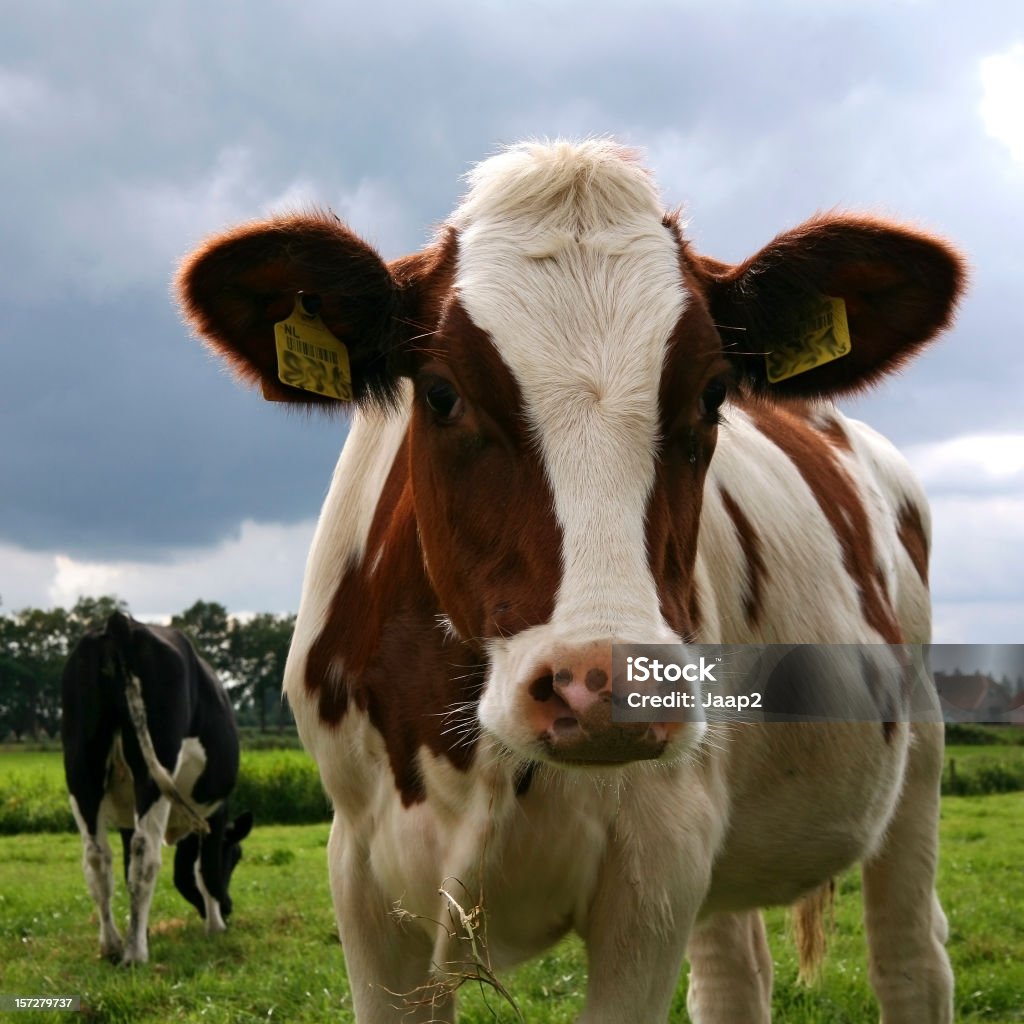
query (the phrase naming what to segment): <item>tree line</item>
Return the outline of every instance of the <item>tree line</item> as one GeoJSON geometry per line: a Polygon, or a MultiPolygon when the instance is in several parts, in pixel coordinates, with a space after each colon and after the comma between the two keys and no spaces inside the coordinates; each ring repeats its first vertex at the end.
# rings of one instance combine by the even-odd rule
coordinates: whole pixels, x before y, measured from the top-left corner
{"type": "MultiPolygon", "coordinates": [[[[53,737],[59,732],[62,671],[69,652],[88,630],[102,628],[113,611],[129,612],[124,602],[115,596],[81,597],[70,610],[60,607],[48,609],[26,608],[16,612],[0,613],[0,738],[53,737]]],[[[262,613],[242,619],[230,616],[223,605],[200,600],[170,619],[170,625],[182,630],[222,678],[241,725],[258,725],[261,730],[292,724],[291,714],[280,696],[284,667],[296,616],[262,613]]]]}

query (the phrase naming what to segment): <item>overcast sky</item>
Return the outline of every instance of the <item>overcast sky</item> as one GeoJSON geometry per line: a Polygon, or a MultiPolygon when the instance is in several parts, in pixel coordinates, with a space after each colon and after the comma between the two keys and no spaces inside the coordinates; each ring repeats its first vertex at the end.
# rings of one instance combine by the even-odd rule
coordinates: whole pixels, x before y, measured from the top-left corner
{"type": "Polygon", "coordinates": [[[176,261],[205,235],[241,220],[309,202],[329,205],[390,258],[420,247],[459,199],[464,171],[499,145],[525,137],[609,134],[645,150],[668,205],[685,204],[692,237],[703,252],[737,261],[812,212],[837,206],[896,214],[947,236],[965,249],[974,270],[971,290],[956,327],[900,376],[851,409],[890,435],[907,452],[932,497],[935,519],[933,570],[937,641],[1024,642],[1024,247],[1024,10],[1019,0],[978,4],[851,0],[792,2],[516,2],[347,4],[334,2],[33,2],[5,10],[0,51],[0,611],[73,602],[81,594],[117,593],[140,618],[177,612],[199,598],[223,602],[232,612],[295,610],[312,526],[344,437],[344,423],[304,419],[239,389],[181,326],[168,289],[176,261]]]}

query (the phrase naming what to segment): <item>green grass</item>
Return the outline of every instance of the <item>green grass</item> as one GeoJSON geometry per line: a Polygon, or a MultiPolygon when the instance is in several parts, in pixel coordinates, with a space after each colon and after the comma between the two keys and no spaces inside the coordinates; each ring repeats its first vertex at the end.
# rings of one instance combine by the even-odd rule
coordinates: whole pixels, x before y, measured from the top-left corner
{"type": "MultiPolygon", "coordinates": [[[[236,908],[229,933],[208,940],[198,917],[173,889],[169,862],[160,876],[151,919],[151,964],[127,971],[98,960],[94,909],[85,889],[78,836],[42,834],[0,838],[0,992],[7,994],[81,994],[85,1020],[120,1024],[157,1022],[352,1021],[351,1006],[329,898],[325,864],[327,826],[256,827],[231,886],[236,908]]],[[[1002,1024],[1024,1021],[1024,793],[971,798],[950,797],[943,800],[940,893],[951,922],[950,953],[957,976],[957,1021],[1002,1024]]],[[[839,880],[834,931],[822,980],[810,990],[796,984],[796,958],[781,909],[767,914],[776,975],[774,1018],[785,1024],[865,1024],[877,1021],[877,1009],[867,983],[858,876],[852,872],[839,880]]],[[[578,940],[568,940],[506,980],[528,1023],[569,1024],[581,1010],[586,976],[583,949],[578,940]]],[[[471,1024],[513,1021],[514,1016],[495,999],[472,990],[462,1001],[462,1021],[471,1024]]],[[[685,980],[677,994],[672,1020],[685,1021],[685,980]]],[[[26,1012],[17,1020],[54,1020],[53,1015],[26,1012]]],[[[124,911],[126,900],[118,877],[118,909],[124,911]]]]}
{"type": "MultiPolygon", "coordinates": [[[[228,933],[208,940],[197,913],[174,891],[167,850],[151,913],[151,964],[126,971],[99,960],[94,908],[81,871],[81,845],[76,835],[32,835],[0,839],[0,990],[7,994],[75,993],[82,997],[85,1021],[123,1022],[196,1021],[228,1022],[344,1019],[350,1005],[324,870],[327,826],[260,828],[248,841],[231,889],[237,910],[228,933]]],[[[126,895],[119,875],[117,907],[126,912],[126,895]]],[[[26,1013],[17,1019],[52,1019],[52,1015],[26,1013]]]]}

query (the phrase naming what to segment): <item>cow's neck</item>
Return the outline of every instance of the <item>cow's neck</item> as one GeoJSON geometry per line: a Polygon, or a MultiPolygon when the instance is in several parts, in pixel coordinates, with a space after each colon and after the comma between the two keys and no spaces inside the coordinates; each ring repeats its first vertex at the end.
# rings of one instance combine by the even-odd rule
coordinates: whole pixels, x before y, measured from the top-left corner
{"type": "Polygon", "coordinates": [[[483,656],[452,634],[426,572],[412,500],[402,416],[373,433],[356,421],[332,482],[310,560],[314,572],[307,582],[303,602],[304,620],[297,625],[296,648],[308,641],[304,670],[304,692],[315,702],[320,723],[336,729],[354,708],[365,714],[383,739],[403,802],[413,803],[425,798],[416,756],[422,746],[464,770],[471,764],[475,746],[474,717],[470,708],[465,723],[458,716],[477,696],[483,673],[483,656]]]}

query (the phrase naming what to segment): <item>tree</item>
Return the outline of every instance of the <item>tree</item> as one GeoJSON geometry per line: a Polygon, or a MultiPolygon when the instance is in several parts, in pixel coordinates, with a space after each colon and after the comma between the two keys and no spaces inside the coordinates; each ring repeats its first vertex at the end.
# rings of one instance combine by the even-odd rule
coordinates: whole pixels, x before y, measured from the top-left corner
{"type": "Polygon", "coordinates": [[[223,678],[235,709],[253,711],[261,729],[266,730],[268,711],[276,707],[279,726],[287,720],[287,710],[279,701],[284,669],[295,621],[294,615],[282,616],[262,612],[245,621],[231,618],[222,604],[200,600],[179,615],[172,617],[171,625],[184,631],[200,653],[223,678]]]}
{"type": "Polygon", "coordinates": [[[103,628],[111,615],[118,611],[128,614],[128,606],[123,600],[113,595],[105,595],[98,598],[80,597],[68,614],[69,626],[76,638],[90,630],[103,628]]]}
{"type": "Polygon", "coordinates": [[[115,596],[108,595],[97,598],[81,597],[70,612],[60,607],[47,610],[26,608],[9,615],[0,616],[0,735],[12,731],[18,739],[26,735],[55,734],[59,725],[63,665],[71,649],[87,630],[102,627],[112,612],[126,609],[125,603],[115,596]]]}
{"type": "MultiPolygon", "coordinates": [[[[70,650],[87,631],[103,627],[113,611],[128,612],[124,601],[109,595],[97,598],[81,597],[70,611],[60,608],[45,610],[28,608],[0,617],[0,737],[12,732],[18,737],[42,733],[55,734],[59,726],[63,667],[70,650]]],[[[266,729],[268,718],[275,710],[278,726],[290,720],[288,709],[279,699],[284,668],[296,617],[261,613],[245,621],[230,618],[223,605],[200,600],[171,620],[171,625],[184,631],[201,654],[224,680],[233,704],[257,719],[261,729],[266,729]]]]}
{"type": "Polygon", "coordinates": [[[244,622],[237,620],[232,622],[231,643],[233,671],[237,684],[234,692],[238,693],[235,706],[247,704],[255,710],[261,731],[266,731],[267,707],[277,707],[278,726],[283,724],[287,710],[281,699],[281,688],[285,664],[294,628],[295,616],[279,616],[267,613],[261,613],[244,622]]]}
{"type": "Polygon", "coordinates": [[[20,644],[18,638],[20,630],[14,618],[3,615],[0,619],[0,738],[11,733],[20,738],[24,731],[27,723],[33,716],[27,705],[31,699],[30,695],[34,684],[31,670],[18,659],[20,644]]]}
{"type": "Polygon", "coordinates": [[[54,734],[59,726],[61,677],[71,638],[67,611],[61,608],[47,610],[25,609],[0,619],[0,726],[3,732],[13,732],[18,739],[26,735],[54,734]]]}
{"type": "Polygon", "coordinates": [[[231,625],[226,608],[220,603],[197,600],[193,605],[178,615],[172,616],[170,625],[183,631],[190,639],[199,653],[219,673],[237,677],[232,655],[230,635],[231,625]]]}

